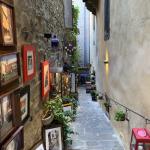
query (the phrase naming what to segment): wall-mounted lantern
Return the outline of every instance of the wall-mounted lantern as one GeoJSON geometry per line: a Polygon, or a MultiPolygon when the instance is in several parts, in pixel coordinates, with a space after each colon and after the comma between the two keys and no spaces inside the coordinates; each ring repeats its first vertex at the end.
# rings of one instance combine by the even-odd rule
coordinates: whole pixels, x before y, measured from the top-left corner
{"type": "Polygon", "coordinates": [[[130,150],[149,150],[150,148],[150,131],[148,129],[142,128],[133,128],[132,131],[131,139],[130,144],[130,150]]]}
{"type": "Polygon", "coordinates": [[[51,47],[53,48],[57,48],[59,45],[59,39],[55,36],[57,35],[54,35],[51,40],[51,47]]]}
{"type": "Polygon", "coordinates": [[[108,60],[104,60],[104,64],[108,64],[110,62],[108,60]]]}

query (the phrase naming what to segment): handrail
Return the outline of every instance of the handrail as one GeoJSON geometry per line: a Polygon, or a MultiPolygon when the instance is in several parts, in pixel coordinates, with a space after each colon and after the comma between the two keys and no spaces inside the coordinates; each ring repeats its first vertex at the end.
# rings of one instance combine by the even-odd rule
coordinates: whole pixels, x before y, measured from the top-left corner
{"type": "Polygon", "coordinates": [[[109,100],[114,102],[114,103],[119,105],[125,108],[127,112],[128,111],[129,111],[139,116],[144,119],[145,119],[146,124],[150,124],[150,119],[145,117],[146,116],[144,116],[133,110],[124,105],[109,97],[108,96],[105,92],[105,94],[100,93],[105,96],[105,98],[109,100]]]}

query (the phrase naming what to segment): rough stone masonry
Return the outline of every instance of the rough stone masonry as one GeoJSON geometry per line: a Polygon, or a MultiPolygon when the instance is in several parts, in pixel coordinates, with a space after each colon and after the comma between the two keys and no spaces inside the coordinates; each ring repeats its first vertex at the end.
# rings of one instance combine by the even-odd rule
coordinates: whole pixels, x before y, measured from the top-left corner
{"type": "MultiPolygon", "coordinates": [[[[30,91],[31,95],[30,104],[30,113],[32,117],[30,120],[25,123],[24,134],[25,132],[25,146],[24,150],[29,150],[32,146],[36,142],[41,138],[41,117],[42,107],[40,97],[41,93],[40,72],[39,70],[40,66],[40,62],[42,58],[38,57],[39,56],[38,52],[46,49],[47,47],[47,41],[43,38],[44,33],[52,33],[56,34],[60,41],[60,45],[62,46],[61,40],[62,41],[63,40],[64,30],[64,7],[63,0],[15,0],[15,9],[16,21],[17,39],[18,51],[21,51],[21,48],[23,44],[31,44],[35,46],[36,48],[36,77],[32,80],[25,84],[30,84],[30,91]]],[[[20,57],[21,63],[22,61],[20,57]]]]}

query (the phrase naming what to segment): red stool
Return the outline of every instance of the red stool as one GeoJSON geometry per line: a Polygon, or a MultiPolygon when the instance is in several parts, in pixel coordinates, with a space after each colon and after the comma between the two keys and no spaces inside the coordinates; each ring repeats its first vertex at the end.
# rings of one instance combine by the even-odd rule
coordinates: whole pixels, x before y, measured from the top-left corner
{"type": "Polygon", "coordinates": [[[131,139],[130,144],[130,150],[150,150],[150,131],[148,129],[142,128],[133,128],[132,131],[131,139]]]}

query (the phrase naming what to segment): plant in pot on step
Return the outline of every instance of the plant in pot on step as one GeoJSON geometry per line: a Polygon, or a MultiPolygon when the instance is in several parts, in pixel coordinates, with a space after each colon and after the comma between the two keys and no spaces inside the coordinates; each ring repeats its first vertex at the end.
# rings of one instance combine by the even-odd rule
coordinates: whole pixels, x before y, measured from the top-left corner
{"type": "Polygon", "coordinates": [[[92,100],[95,101],[97,100],[97,95],[96,90],[92,90],[91,93],[92,100]]]}
{"type": "Polygon", "coordinates": [[[126,117],[126,115],[124,111],[120,109],[118,109],[115,114],[115,120],[118,121],[125,121],[126,117]]]}
{"type": "MultiPolygon", "coordinates": [[[[53,114],[52,110],[45,108],[44,112],[43,110],[42,120],[42,124],[45,126],[50,125],[54,118],[54,114],[53,114]]],[[[45,105],[45,107],[46,107],[46,106],[45,105]]]]}
{"type": "Polygon", "coordinates": [[[109,112],[109,109],[111,106],[109,101],[106,101],[104,104],[106,111],[109,112]]]}

